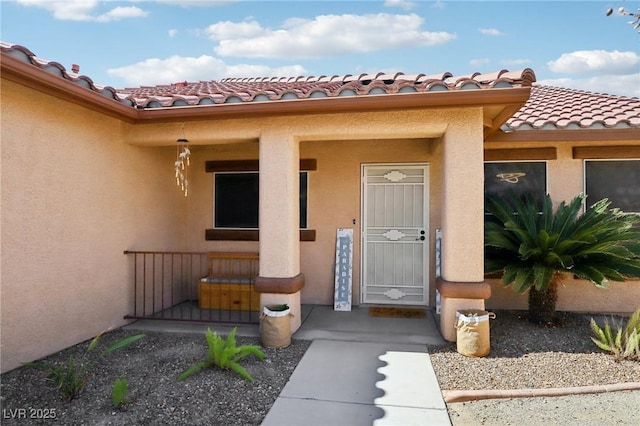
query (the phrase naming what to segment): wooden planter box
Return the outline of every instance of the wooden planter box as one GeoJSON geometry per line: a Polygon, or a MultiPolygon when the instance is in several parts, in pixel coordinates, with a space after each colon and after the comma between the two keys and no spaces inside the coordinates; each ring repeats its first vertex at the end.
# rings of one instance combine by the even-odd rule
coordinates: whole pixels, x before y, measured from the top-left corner
{"type": "Polygon", "coordinates": [[[206,309],[235,310],[250,311],[259,311],[260,305],[260,294],[254,290],[253,284],[249,283],[215,282],[209,282],[201,279],[198,288],[199,309],[206,309]]]}
{"type": "Polygon", "coordinates": [[[260,294],[254,290],[253,283],[258,274],[259,264],[259,253],[227,252],[213,252],[208,254],[208,276],[201,279],[198,285],[198,291],[199,309],[206,309],[254,311],[260,311],[260,294]]]}

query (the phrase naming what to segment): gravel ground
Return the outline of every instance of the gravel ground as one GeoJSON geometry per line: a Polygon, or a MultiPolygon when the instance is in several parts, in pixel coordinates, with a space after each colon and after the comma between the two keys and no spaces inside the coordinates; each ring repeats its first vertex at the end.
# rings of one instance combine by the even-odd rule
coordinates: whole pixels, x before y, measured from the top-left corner
{"type": "MultiPolygon", "coordinates": [[[[241,363],[256,380],[252,384],[229,370],[207,369],[183,381],[175,380],[179,374],[206,356],[207,347],[202,334],[148,332],[145,338],[109,356],[97,364],[84,392],[71,402],[64,401],[59,392],[45,381],[43,372],[23,367],[1,375],[2,425],[49,424],[54,415],[58,424],[89,425],[137,425],[141,424],[202,425],[259,425],[274,402],[309,345],[309,341],[293,340],[292,345],[284,349],[263,349],[268,357],[262,362],[250,356],[241,363]],[[126,375],[129,382],[130,402],[122,408],[113,408],[110,397],[113,380],[126,375]]],[[[562,327],[540,328],[526,321],[519,312],[496,311],[497,318],[491,321],[491,354],[482,358],[466,357],[457,353],[455,343],[430,349],[432,363],[442,390],[550,388],[640,382],[640,361],[617,361],[610,355],[603,353],[590,341],[589,316],[564,314],[562,327]]],[[[454,425],[526,425],[557,424],[568,425],[637,424],[637,414],[640,409],[640,391],[593,395],[489,400],[446,404],[454,425]]],[[[78,358],[88,346],[86,342],[45,358],[46,362],[60,362],[72,354],[78,358]]],[[[117,330],[104,336],[101,347],[136,332],[117,330]]],[[[260,344],[257,338],[237,337],[238,344],[260,344]]]]}
{"type": "MultiPolygon", "coordinates": [[[[496,319],[490,321],[491,354],[482,358],[466,357],[457,353],[455,343],[430,351],[431,360],[442,390],[474,390],[493,389],[497,390],[555,388],[583,386],[593,386],[640,381],[640,361],[617,360],[612,356],[599,350],[591,340],[590,316],[574,314],[564,314],[561,326],[548,328],[539,327],[527,321],[522,312],[496,311],[496,319]]],[[[640,390],[608,393],[554,397],[517,398],[511,399],[490,399],[446,404],[453,426],[482,425],[509,426],[571,425],[582,426],[623,425],[636,426],[640,423],[640,390]]],[[[601,324],[604,317],[596,317],[601,324]]]]}
{"type": "MultiPolygon", "coordinates": [[[[1,376],[2,425],[51,424],[53,416],[59,425],[259,425],[274,402],[311,342],[293,340],[292,345],[283,349],[262,349],[267,358],[261,361],[252,356],[242,359],[241,364],[255,380],[253,384],[230,370],[206,369],[180,382],[176,377],[192,365],[206,357],[207,347],[203,334],[147,332],[145,338],[109,355],[94,367],[90,380],[80,397],[68,402],[61,398],[62,394],[44,379],[44,373],[35,369],[22,367],[1,376]],[[114,380],[124,376],[128,378],[130,403],[121,408],[114,408],[111,403],[111,390],[114,380]]],[[[71,354],[78,358],[87,347],[88,341],[45,358],[45,362],[61,362],[71,354]]],[[[103,337],[100,348],[129,335],[138,334],[134,331],[116,330],[103,337]]],[[[237,345],[259,345],[258,338],[236,337],[237,345]]]]}
{"type": "MultiPolygon", "coordinates": [[[[600,385],[640,381],[640,362],[628,360],[617,361],[614,357],[600,350],[591,340],[590,316],[575,314],[562,314],[562,323],[556,327],[539,327],[529,322],[521,311],[497,311],[495,319],[490,320],[491,353],[486,357],[466,357],[457,353],[455,343],[429,352],[441,389],[446,390],[547,388],[600,385]]],[[[596,318],[599,323],[602,318],[596,318]]]]}

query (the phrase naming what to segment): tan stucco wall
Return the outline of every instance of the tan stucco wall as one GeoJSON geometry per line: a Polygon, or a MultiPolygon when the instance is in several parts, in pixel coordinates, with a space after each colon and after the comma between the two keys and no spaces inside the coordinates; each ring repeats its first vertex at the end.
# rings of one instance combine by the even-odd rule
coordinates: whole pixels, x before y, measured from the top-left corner
{"type": "MultiPolygon", "coordinates": [[[[1,229],[1,334],[3,371],[89,338],[108,327],[122,325],[131,305],[131,260],[123,250],[211,251],[218,250],[259,251],[258,242],[205,241],[204,230],[213,226],[213,175],[204,171],[205,160],[261,159],[261,137],[282,133],[299,147],[300,158],[317,158],[319,170],[309,173],[309,227],[317,231],[317,241],[300,243],[300,271],[306,275],[306,285],[301,294],[302,303],[332,304],[336,227],[355,228],[354,266],[354,304],[360,301],[360,173],[362,163],[424,162],[429,164],[431,305],[434,301],[434,230],[467,220],[473,234],[443,229],[447,242],[446,272],[454,279],[473,282],[481,278],[482,241],[475,212],[481,208],[481,196],[451,196],[451,184],[445,184],[444,157],[453,153],[448,162],[475,172],[460,175],[454,170],[448,171],[463,181],[480,172],[480,164],[470,169],[468,163],[478,161],[482,119],[480,108],[353,113],[302,116],[199,120],[184,123],[128,124],[2,80],[1,229]],[[190,197],[185,198],[176,187],[173,172],[176,139],[181,136],[191,140],[190,197]]],[[[640,305],[636,283],[613,284],[607,291],[582,283],[570,283],[560,291],[560,310],[628,312],[640,305]]],[[[582,161],[572,159],[570,143],[560,141],[551,145],[558,147],[558,160],[549,161],[549,190],[555,200],[569,199],[582,190],[582,161]]],[[[496,286],[487,306],[493,309],[523,307],[522,298],[496,286]]],[[[283,270],[290,275],[297,270],[296,262],[276,258],[265,270],[283,270]]],[[[549,146],[549,143],[521,144],[517,146],[549,146]]],[[[488,144],[484,147],[512,147],[506,144],[488,144]]]]}
{"type": "MultiPolygon", "coordinates": [[[[391,162],[428,162],[430,167],[430,249],[433,257],[435,229],[442,226],[442,201],[446,186],[443,180],[442,161],[446,140],[442,135],[447,131],[447,122],[460,122],[461,117],[475,116],[472,110],[421,111],[393,114],[386,118],[398,121],[401,125],[391,128],[375,113],[345,114],[338,120],[329,120],[325,117],[289,117],[286,122],[279,119],[257,120],[256,126],[285,126],[300,139],[300,158],[317,158],[318,170],[310,173],[309,210],[309,227],[317,230],[317,241],[300,243],[301,269],[306,278],[306,285],[302,292],[302,303],[332,304],[333,300],[333,274],[335,231],[337,227],[353,227],[355,231],[354,261],[354,304],[360,301],[360,167],[362,163],[391,162]],[[408,136],[403,140],[393,136],[394,132],[408,136]]],[[[258,159],[260,150],[260,131],[243,120],[213,124],[214,131],[205,123],[185,123],[185,132],[194,144],[193,186],[201,195],[189,199],[190,245],[194,250],[258,250],[258,242],[204,242],[204,229],[212,227],[212,175],[204,172],[204,160],[258,159]],[[214,145],[197,145],[238,141],[246,142],[214,145]]],[[[582,160],[573,160],[571,149],[575,142],[559,141],[554,143],[545,142],[508,144],[500,143],[486,143],[485,148],[544,147],[555,146],[559,158],[548,162],[549,191],[555,200],[569,200],[583,189],[582,160]]],[[[581,283],[579,293],[570,293],[561,288],[559,305],[560,309],[610,312],[631,311],[638,306],[636,291],[630,298],[629,293],[637,282],[615,283],[606,291],[581,283]],[[573,297],[585,293],[585,298],[573,297]]],[[[493,284],[493,296],[486,304],[493,308],[526,308],[526,298],[493,284]]],[[[149,144],[160,139],[157,132],[161,129],[164,134],[179,132],[179,124],[166,124],[147,132],[138,127],[126,136],[132,143],[149,144]]],[[[471,281],[482,279],[473,265],[465,272],[466,263],[462,262],[451,271],[471,281]]],[[[477,259],[477,248],[471,257],[467,250],[452,250],[463,260],[468,257],[477,259]]],[[[634,141],[615,141],[613,145],[638,143],[634,141]]],[[[470,160],[463,155],[460,162],[466,167],[470,160]]],[[[461,203],[455,209],[464,213],[466,205],[461,203]]],[[[432,256],[430,260],[432,282],[434,277],[432,256]]],[[[589,141],[580,145],[604,145],[589,141]]],[[[433,282],[430,291],[432,305],[434,294],[433,282]]]]}
{"type": "Polygon", "coordinates": [[[187,202],[176,189],[172,173],[175,150],[167,148],[146,148],[123,144],[123,124],[115,120],[3,80],[2,89],[1,163],[2,167],[1,256],[1,350],[2,372],[89,338],[105,329],[122,325],[124,315],[129,313],[130,297],[129,257],[123,254],[124,250],[147,249],[168,250],[187,249],[185,208],[187,202]]]}
{"type": "MultiPolygon", "coordinates": [[[[362,164],[393,162],[402,163],[421,162],[430,164],[430,251],[434,249],[434,230],[440,223],[441,172],[440,168],[441,142],[428,139],[400,140],[312,141],[301,142],[300,157],[317,159],[318,169],[309,173],[308,228],[316,230],[316,242],[300,242],[301,260],[300,270],[305,276],[306,283],[302,293],[302,303],[315,304],[333,304],[336,228],[354,228],[354,242],[353,299],[355,304],[359,304],[360,288],[360,236],[361,201],[360,176],[362,164]]],[[[197,196],[190,198],[191,236],[191,246],[203,251],[226,250],[258,250],[258,242],[204,241],[204,229],[212,227],[213,219],[213,174],[204,172],[204,161],[211,160],[257,159],[259,147],[254,143],[198,147],[194,150],[192,176],[197,196]]]]}
{"type": "MultiPolygon", "coordinates": [[[[628,314],[640,308],[640,281],[635,280],[622,283],[612,282],[607,289],[599,288],[585,280],[576,280],[569,275],[559,289],[558,310],[582,312],[624,313],[628,314]]],[[[572,148],[578,146],[638,145],[638,141],[628,140],[621,140],[612,142],[599,142],[563,141],[507,144],[494,142],[485,144],[485,148],[543,148],[556,147],[557,159],[547,161],[548,191],[555,204],[564,201],[568,201],[584,191],[583,159],[573,159],[572,148]]],[[[492,290],[492,297],[486,302],[487,308],[496,309],[527,309],[527,295],[518,295],[509,287],[505,288],[498,280],[491,280],[492,290]]],[[[593,202],[598,200],[587,200],[593,202]]]]}
{"type": "MultiPolygon", "coordinates": [[[[360,233],[360,168],[362,163],[391,162],[428,162],[430,167],[430,250],[433,254],[435,228],[441,226],[443,186],[441,161],[445,143],[449,143],[455,156],[465,165],[471,158],[482,159],[482,116],[479,108],[453,108],[440,110],[421,110],[282,117],[142,125],[130,128],[125,137],[128,143],[147,145],[172,142],[166,135],[183,133],[191,141],[193,154],[192,187],[194,198],[190,197],[190,247],[195,250],[258,250],[258,244],[249,242],[204,242],[204,229],[212,227],[212,175],[204,173],[204,160],[256,159],[260,157],[261,136],[286,131],[300,141],[300,157],[318,159],[318,171],[312,172],[310,179],[310,208],[309,227],[317,230],[317,242],[301,242],[301,272],[305,274],[306,285],[302,292],[302,303],[333,304],[333,267],[335,252],[335,233],[337,227],[355,227],[354,276],[354,303],[359,303],[360,233]],[[478,144],[472,157],[467,153],[474,143],[478,144]],[[466,149],[460,149],[455,145],[470,143],[466,149]],[[450,136],[442,138],[448,131],[450,136]]],[[[471,239],[467,253],[451,250],[451,269],[462,280],[482,280],[482,246],[479,237],[471,239]]],[[[470,197],[461,192],[456,196],[449,196],[453,211],[476,211],[481,208],[482,196],[470,197]],[[471,198],[477,204],[476,209],[469,205],[471,198]]],[[[467,220],[473,214],[457,214],[467,220]]],[[[431,282],[435,277],[431,258],[431,282]]],[[[477,172],[481,181],[482,169],[477,166],[477,172]]],[[[432,282],[430,291],[433,304],[434,295],[432,282]]]]}
{"type": "Polygon", "coordinates": [[[481,110],[471,109],[453,119],[443,138],[443,169],[442,270],[442,279],[451,282],[482,282],[484,278],[484,250],[482,241],[484,237],[484,206],[483,131],[481,110]]]}

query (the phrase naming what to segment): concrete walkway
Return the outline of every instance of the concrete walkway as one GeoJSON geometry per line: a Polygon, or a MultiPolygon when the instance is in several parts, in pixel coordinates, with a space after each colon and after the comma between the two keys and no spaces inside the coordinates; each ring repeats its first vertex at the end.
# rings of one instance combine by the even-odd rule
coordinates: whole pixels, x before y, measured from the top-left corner
{"type": "Polygon", "coordinates": [[[350,312],[334,312],[332,307],[314,306],[304,313],[303,324],[293,338],[314,340],[264,420],[263,426],[301,425],[310,426],[317,425],[348,426],[367,425],[451,425],[448,414],[427,350],[427,345],[444,344],[430,310],[425,318],[417,319],[369,317],[367,308],[355,308],[350,312]]]}
{"type": "MultiPolygon", "coordinates": [[[[432,311],[427,308],[425,318],[392,318],[370,317],[368,307],[355,307],[349,312],[335,312],[332,306],[302,305],[302,327],[294,334],[293,339],[312,340],[311,344],[263,422],[262,426],[315,426],[400,425],[405,426],[452,425],[427,351],[429,345],[440,345],[445,343],[439,331],[432,311]]],[[[143,320],[130,327],[152,330],[191,332],[204,332],[208,326],[220,333],[228,333],[234,324],[204,324],[143,320]]],[[[260,336],[257,324],[238,325],[238,336],[260,336]]]]}

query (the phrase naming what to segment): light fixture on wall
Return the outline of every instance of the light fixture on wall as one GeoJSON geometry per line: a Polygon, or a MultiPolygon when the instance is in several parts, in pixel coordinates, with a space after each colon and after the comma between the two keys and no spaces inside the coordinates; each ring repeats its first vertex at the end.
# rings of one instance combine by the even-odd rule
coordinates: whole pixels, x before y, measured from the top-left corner
{"type": "MultiPolygon", "coordinates": [[[[176,185],[179,186],[186,197],[188,196],[188,169],[190,165],[190,156],[191,152],[188,146],[189,142],[185,137],[177,139],[176,144],[176,160],[174,164],[175,168],[176,185]]],[[[183,134],[184,132],[184,125],[183,127],[183,134]]]]}

